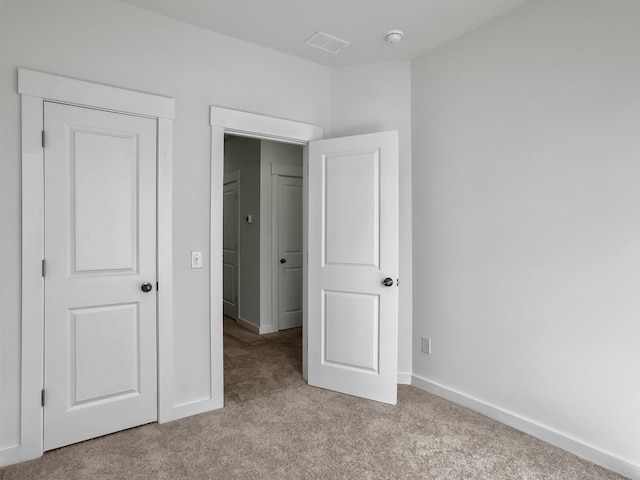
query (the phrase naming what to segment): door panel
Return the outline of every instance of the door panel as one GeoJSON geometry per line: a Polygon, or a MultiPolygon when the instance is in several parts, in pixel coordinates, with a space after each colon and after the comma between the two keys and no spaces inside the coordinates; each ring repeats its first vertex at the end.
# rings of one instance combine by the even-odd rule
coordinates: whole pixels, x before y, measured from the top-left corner
{"type": "Polygon", "coordinates": [[[130,160],[137,147],[137,139],[135,135],[111,132],[93,131],[72,127],[70,131],[71,139],[71,168],[74,181],[71,186],[72,230],[76,233],[71,237],[74,264],[73,273],[119,271],[127,270],[131,272],[138,271],[138,261],[137,209],[135,193],[137,182],[137,162],[130,160]]]}
{"type": "Polygon", "coordinates": [[[278,213],[278,249],[279,253],[278,316],[278,326],[280,330],[302,326],[302,178],[279,176],[277,183],[278,213]]]}
{"type": "Polygon", "coordinates": [[[395,404],[397,397],[397,291],[398,257],[398,132],[381,133],[310,142],[309,152],[308,329],[308,384],[388,403],[395,404]],[[392,278],[392,286],[383,286],[386,277],[392,278]]]}
{"type": "Polygon", "coordinates": [[[379,323],[379,297],[375,295],[358,294],[341,292],[324,291],[324,302],[322,316],[322,340],[325,347],[322,352],[322,363],[342,368],[377,374],[379,370],[378,343],[379,323]],[[352,347],[358,344],[358,348],[352,347]]]}
{"type": "Polygon", "coordinates": [[[223,194],[223,314],[233,318],[238,318],[238,244],[239,240],[238,227],[238,181],[232,181],[224,185],[223,194]]]}
{"type": "Polygon", "coordinates": [[[284,293],[283,300],[283,313],[286,314],[292,312],[301,312],[302,308],[302,268],[296,267],[289,267],[287,268],[283,268],[283,289],[284,293]]]}
{"type": "Polygon", "coordinates": [[[327,235],[324,244],[324,259],[326,264],[342,264],[379,266],[379,183],[380,179],[379,168],[379,153],[376,149],[354,153],[328,153],[324,160],[324,202],[323,229],[327,235]],[[358,194],[354,195],[353,186],[350,182],[356,178],[358,194]]]}
{"type": "Polygon", "coordinates": [[[45,153],[45,256],[47,263],[45,282],[45,379],[44,446],[47,450],[157,420],[156,285],[156,121],[152,119],[45,102],[45,130],[48,138],[45,153]],[[151,283],[152,291],[145,293],[140,290],[143,282],[151,283]]]}
{"type": "Polygon", "coordinates": [[[70,409],[81,405],[127,395],[140,393],[139,333],[139,310],[137,304],[126,304],[76,309],[70,309],[70,356],[72,360],[73,371],[71,375],[71,390],[74,394],[70,403],[70,409]],[[116,357],[111,352],[119,352],[116,357]]]}

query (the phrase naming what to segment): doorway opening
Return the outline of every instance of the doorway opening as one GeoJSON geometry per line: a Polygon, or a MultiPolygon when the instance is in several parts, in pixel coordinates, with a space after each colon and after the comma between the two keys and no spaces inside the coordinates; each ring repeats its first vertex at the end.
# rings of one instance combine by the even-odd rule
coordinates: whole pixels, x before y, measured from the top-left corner
{"type": "MultiPolygon", "coordinates": [[[[212,395],[218,407],[224,406],[224,366],[222,282],[223,248],[223,183],[219,180],[224,177],[224,141],[226,134],[257,139],[274,141],[303,146],[303,182],[307,181],[304,173],[307,169],[306,146],[312,141],[321,139],[323,135],[323,128],[319,126],[218,107],[211,107],[210,112],[211,138],[211,220],[210,261],[211,269],[210,286],[211,290],[210,301],[210,310],[212,319],[211,330],[211,351],[212,395]]],[[[302,340],[302,375],[305,382],[307,378],[307,368],[306,301],[306,290],[307,280],[304,262],[306,257],[307,231],[305,211],[307,204],[306,190],[303,185],[303,237],[302,241],[303,257],[302,280],[303,299],[302,340]]]]}
{"type": "Polygon", "coordinates": [[[224,135],[222,265],[222,283],[224,370],[225,397],[228,401],[245,401],[259,395],[288,388],[293,383],[302,382],[302,285],[303,281],[302,262],[303,229],[302,222],[302,175],[303,151],[301,146],[269,140],[224,135]]]}
{"type": "Polygon", "coordinates": [[[211,359],[213,387],[224,393],[222,277],[223,202],[224,136],[231,135],[303,145],[303,176],[302,201],[303,223],[302,246],[302,375],[311,385],[392,404],[397,402],[397,307],[398,265],[398,131],[391,131],[322,140],[322,127],[211,106],[211,241],[210,245],[211,273],[212,354],[211,359]],[[361,182],[363,171],[369,181],[361,182]]]}

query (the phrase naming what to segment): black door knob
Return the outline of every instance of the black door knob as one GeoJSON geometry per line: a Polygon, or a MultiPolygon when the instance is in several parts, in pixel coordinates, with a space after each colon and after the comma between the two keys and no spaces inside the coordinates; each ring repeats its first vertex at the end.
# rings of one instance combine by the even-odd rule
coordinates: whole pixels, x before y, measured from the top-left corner
{"type": "Polygon", "coordinates": [[[141,290],[146,293],[150,292],[152,289],[152,284],[148,282],[146,282],[141,285],[141,290]]]}
{"type": "Polygon", "coordinates": [[[387,287],[391,287],[393,285],[393,281],[392,278],[388,277],[384,279],[382,283],[383,283],[383,285],[387,287]]]}
{"type": "Polygon", "coordinates": [[[280,261],[281,265],[282,264],[286,263],[287,260],[285,258],[281,258],[280,261]]]}

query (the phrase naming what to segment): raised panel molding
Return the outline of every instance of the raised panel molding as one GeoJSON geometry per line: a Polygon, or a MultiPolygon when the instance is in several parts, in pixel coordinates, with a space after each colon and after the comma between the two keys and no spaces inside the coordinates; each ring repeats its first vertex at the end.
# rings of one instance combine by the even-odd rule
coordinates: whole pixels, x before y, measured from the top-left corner
{"type": "Polygon", "coordinates": [[[74,309],[70,311],[70,337],[71,353],[70,364],[72,391],[70,409],[85,406],[89,403],[138,393],[140,389],[140,372],[139,311],[137,303],[74,309]],[[109,352],[118,352],[117,356],[109,355],[109,352]]]}
{"type": "Polygon", "coordinates": [[[138,272],[138,218],[136,204],[132,205],[131,198],[137,198],[139,187],[139,148],[137,136],[120,134],[114,132],[92,131],[69,126],[69,148],[74,180],[71,186],[72,210],[72,261],[71,272],[77,274],[114,271],[119,273],[128,271],[138,272]],[[108,212],[102,211],[101,217],[96,217],[95,213],[100,207],[91,203],[92,199],[96,198],[96,188],[101,199],[108,199],[109,207],[108,212]],[[111,250],[118,252],[115,258],[106,258],[105,253],[111,250]],[[113,235],[119,231],[127,231],[126,235],[119,237],[113,235]],[[109,249],[98,248],[107,245],[118,247],[109,249]],[[96,162],[96,152],[101,154],[96,162]],[[115,223],[122,228],[112,228],[115,223]],[[88,134],[93,137],[89,144],[88,134]],[[91,191],[85,186],[91,184],[91,191]],[[127,172],[124,176],[117,174],[127,172]],[[88,150],[91,154],[85,155],[88,150]]]}
{"type": "Polygon", "coordinates": [[[293,291],[293,296],[285,295],[284,309],[284,313],[300,311],[302,308],[301,302],[302,296],[302,274],[303,276],[302,268],[288,268],[284,270],[284,277],[285,291],[293,291]]]}
{"type": "Polygon", "coordinates": [[[323,265],[361,265],[380,267],[380,239],[377,235],[380,215],[380,200],[378,196],[380,177],[380,152],[376,151],[354,152],[347,155],[324,155],[323,160],[323,227],[325,240],[323,265]],[[345,178],[358,178],[360,184],[372,186],[368,191],[369,195],[363,195],[357,198],[343,198],[342,193],[348,189],[344,184],[345,178]]]}
{"type": "Polygon", "coordinates": [[[380,320],[379,295],[324,291],[324,303],[322,307],[322,361],[335,367],[356,370],[366,373],[375,374],[379,373],[379,353],[378,349],[380,320]],[[342,316],[337,312],[346,312],[342,316]],[[356,344],[359,348],[350,348],[356,344]]]}

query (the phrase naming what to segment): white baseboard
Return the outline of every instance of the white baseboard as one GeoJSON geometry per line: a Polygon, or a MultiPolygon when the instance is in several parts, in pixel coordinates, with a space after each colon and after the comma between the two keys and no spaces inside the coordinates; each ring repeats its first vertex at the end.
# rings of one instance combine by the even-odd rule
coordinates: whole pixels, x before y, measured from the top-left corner
{"type": "MultiPolygon", "coordinates": [[[[495,420],[521,431],[603,467],[635,480],[640,480],[640,465],[635,464],[573,438],[554,429],[518,415],[442,385],[412,374],[411,384],[418,388],[470,409],[495,420]]],[[[400,373],[398,379],[400,384],[400,373]]]]}
{"type": "Polygon", "coordinates": [[[411,373],[399,372],[398,371],[397,378],[397,384],[402,385],[411,385],[412,381],[412,377],[411,373]]]}
{"type": "Polygon", "coordinates": [[[245,328],[252,332],[257,334],[261,333],[259,327],[250,322],[238,317],[236,320],[237,324],[245,328]]]}
{"type": "Polygon", "coordinates": [[[275,327],[271,326],[261,326],[259,327],[248,321],[238,317],[236,320],[239,325],[247,329],[253,333],[262,335],[263,334],[274,333],[278,331],[275,327]]]}

